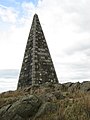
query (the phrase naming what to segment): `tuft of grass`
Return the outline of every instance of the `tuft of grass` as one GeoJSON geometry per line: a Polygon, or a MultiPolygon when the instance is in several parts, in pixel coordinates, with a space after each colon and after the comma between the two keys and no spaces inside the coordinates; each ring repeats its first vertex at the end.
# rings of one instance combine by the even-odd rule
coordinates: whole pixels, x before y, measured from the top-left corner
{"type": "Polygon", "coordinates": [[[1,94],[0,95],[0,108],[9,104],[12,104],[19,99],[19,98],[24,96],[26,94],[21,91],[7,91],[9,92],[5,92],[1,94]]]}
{"type": "MultiPolygon", "coordinates": [[[[57,90],[59,92],[66,97],[63,99],[57,99],[57,97],[54,101],[50,101],[48,102],[52,102],[56,104],[57,104],[58,107],[56,111],[52,112],[48,112],[42,116],[39,116],[41,117],[34,119],[37,120],[90,120],[90,93],[85,93],[81,91],[77,90],[72,93],[73,92],[70,92],[66,91],[66,87],[65,89],[63,85],[63,91],[59,90],[57,90]]],[[[48,87],[41,87],[35,86],[33,87],[31,89],[31,87],[27,89],[19,91],[9,91],[5,93],[0,94],[0,108],[9,104],[13,104],[14,102],[27,95],[34,94],[38,97],[40,97],[42,95],[46,95],[47,93],[51,93],[56,92],[56,90],[56,89],[48,87]]],[[[33,118],[32,120],[34,120],[33,118]]]]}

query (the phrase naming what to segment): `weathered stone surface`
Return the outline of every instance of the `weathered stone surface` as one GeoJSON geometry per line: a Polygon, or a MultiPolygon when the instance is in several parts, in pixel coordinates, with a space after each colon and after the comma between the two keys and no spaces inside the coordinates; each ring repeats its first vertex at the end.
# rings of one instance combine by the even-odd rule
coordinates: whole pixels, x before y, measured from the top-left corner
{"type": "Polygon", "coordinates": [[[10,104],[6,106],[5,106],[0,109],[0,118],[1,120],[3,116],[8,110],[11,106],[10,104]]]}
{"type": "Polygon", "coordinates": [[[18,119],[19,120],[19,118],[22,120],[22,118],[25,119],[29,118],[33,116],[37,113],[38,110],[41,105],[41,101],[35,96],[33,95],[29,95],[31,96],[25,97],[16,102],[11,105],[6,106],[0,109],[0,116],[2,119],[3,120],[17,120],[18,119]]]}
{"type": "Polygon", "coordinates": [[[38,15],[36,14],[35,13],[33,20],[30,32],[27,43],[25,52],[23,61],[21,70],[19,78],[18,87],[18,89],[22,88],[35,84],[42,84],[48,82],[54,83],[58,83],[58,81],[56,73],[54,67],[48,47],[46,41],[41,25],[39,21],[38,15]]]}
{"type": "Polygon", "coordinates": [[[57,100],[56,99],[55,95],[54,95],[51,93],[45,93],[47,94],[43,94],[39,97],[41,98],[43,102],[49,102],[57,100]]]}
{"type": "Polygon", "coordinates": [[[74,84],[70,82],[66,82],[68,83],[64,83],[65,86],[69,88],[70,87],[74,84]]]}
{"type": "Polygon", "coordinates": [[[78,82],[74,83],[73,83],[68,87],[68,91],[73,92],[77,90],[80,90],[80,83],[78,82]]]}
{"type": "Polygon", "coordinates": [[[85,81],[81,83],[78,82],[74,83],[69,82],[71,83],[65,83],[62,85],[66,86],[68,91],[71,92],[75,92],[77,90],[84,92],[89,92],[90,90],[90,81],[85,81]]]}
{"type": "Polygon", "coordinates": [[[43,104],[40,108],[35,117],[35,119],[36,120],[36,118],[38,118],[45,115],[46,114],[48,114],[56,112],[58,109],[58,105],[55,103],[47,102],[43,104]]]}
{"type": "Polygon", "coordinates": [[[82,83],[81,84],[80,89],[85,92],[90,92],[90,81],[86,81],[82,83]]]}
{"type": "Polygon", "coordinates": [[[58,100],[66,99],[65,98],[65,97],[60,91],[56,91],[52,93],[56,98],[58,100]]]}
{"type": "Polygon", "coordinates": [[[55,86],[55,91],[59,91],[57,90],[62,91],[67,91],[68,89],[68,87],[64,84],[59,84],[61,83],[53,85],[55,86]]]}
{"type": "Polygon", "coordinates": [[[38,110],[41,104],[41,101],[35,96],[32,95],[27,98],[22,99],[22,101],[18,104],[17,109],[17,114],[22,117],[25,118],[32,117],[34,114],[35,116],[35,114],[38,110]]]}

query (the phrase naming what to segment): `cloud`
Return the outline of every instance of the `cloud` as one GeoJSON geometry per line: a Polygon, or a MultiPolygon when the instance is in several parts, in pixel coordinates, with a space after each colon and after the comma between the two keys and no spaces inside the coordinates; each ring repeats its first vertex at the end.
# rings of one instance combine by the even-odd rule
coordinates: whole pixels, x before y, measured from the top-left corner
{"type": "Polygon", "coordinates": [[[76,16],[77,17],[75,17],[71,20],[76,23],[79,27],[80,28],[80,32],[87,31],[87,32],[90,31],[90,22],[89,24],[90,19],[89,15],[90,7],[89,8],[90,4],[90,1],[88,0],[85,1],[85,0],[76,1],[72,0],[72,2],[69,0],[68,1],[69,4],[65,6],[63,7],[65,7],[67,12],[70,14],[74,14],[75,12],[76,16]]]}
{"type": "Polygon", "coordinates": [[[21,6],[22,6],[24,12],[29,14],[29,15],[33,13],[35,9],[35,5],[31,2],[23,2],[21,6]]]}
{"type": "MultiPolygon", "coordinates": [[[[72,43],[72,47],[68,49],[68,47],[65,51],[66,53],[70,55],[70,54],[74,54],[76,52],[80,52],[84,53],[84,52],[88,54],[89,54],[90,48],[90,38],[87,39],[87,36],[85,40],[85,37],[84,40],[81,36],[82,39],[78,40],[75,44],[75,41],[73,45],[72,43]]],[[[89,34],[86,35],[89,37],[89,34]]]]}
{"type": "Polygon", "coordinates": [[[14,23],[16,22],[17,18],[17,14],[18,14],[15,10],[10,7],[7,7],[0,5],[0,18],[3,22],[14,23]]]}

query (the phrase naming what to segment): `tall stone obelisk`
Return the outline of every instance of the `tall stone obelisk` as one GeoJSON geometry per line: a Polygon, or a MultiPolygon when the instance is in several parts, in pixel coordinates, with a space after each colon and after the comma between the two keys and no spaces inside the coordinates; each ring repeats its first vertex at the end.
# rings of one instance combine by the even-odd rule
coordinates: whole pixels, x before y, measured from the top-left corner
{"type": "Polygon", "coordinates": [[[53,63],[51,57],[46,41],[41,25],[37,14],[35,14],[33,18],[33,20],[30,31],[27,43],[25,52],[23,61],[21,70],[19,78],[18,86],[17,89],[21,89],[25,87],[27,87],[31,85],[38,84],[43,84],[47,82],[58,83],[57,75],[56,74],[53,63]]]}

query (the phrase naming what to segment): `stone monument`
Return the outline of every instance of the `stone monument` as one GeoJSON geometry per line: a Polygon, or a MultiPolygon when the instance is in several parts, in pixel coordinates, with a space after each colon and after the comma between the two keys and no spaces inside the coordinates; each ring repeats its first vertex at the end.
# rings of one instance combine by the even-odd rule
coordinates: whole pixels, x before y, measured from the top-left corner
{"type": "Polygon", "coordinates": [[[37,14],[35,14],[33,18],[33,19],[29,35],[27,43],[25,52],[23,61],[20,74],[18,84],[17,89],[21,89],[25,87],[27,87],[31,85],[38,84],[43,84],[47,82],[58,83],[58,81],[54,66],[52,61],[51,57],[46,41],[41,25],[37,14]]]}

